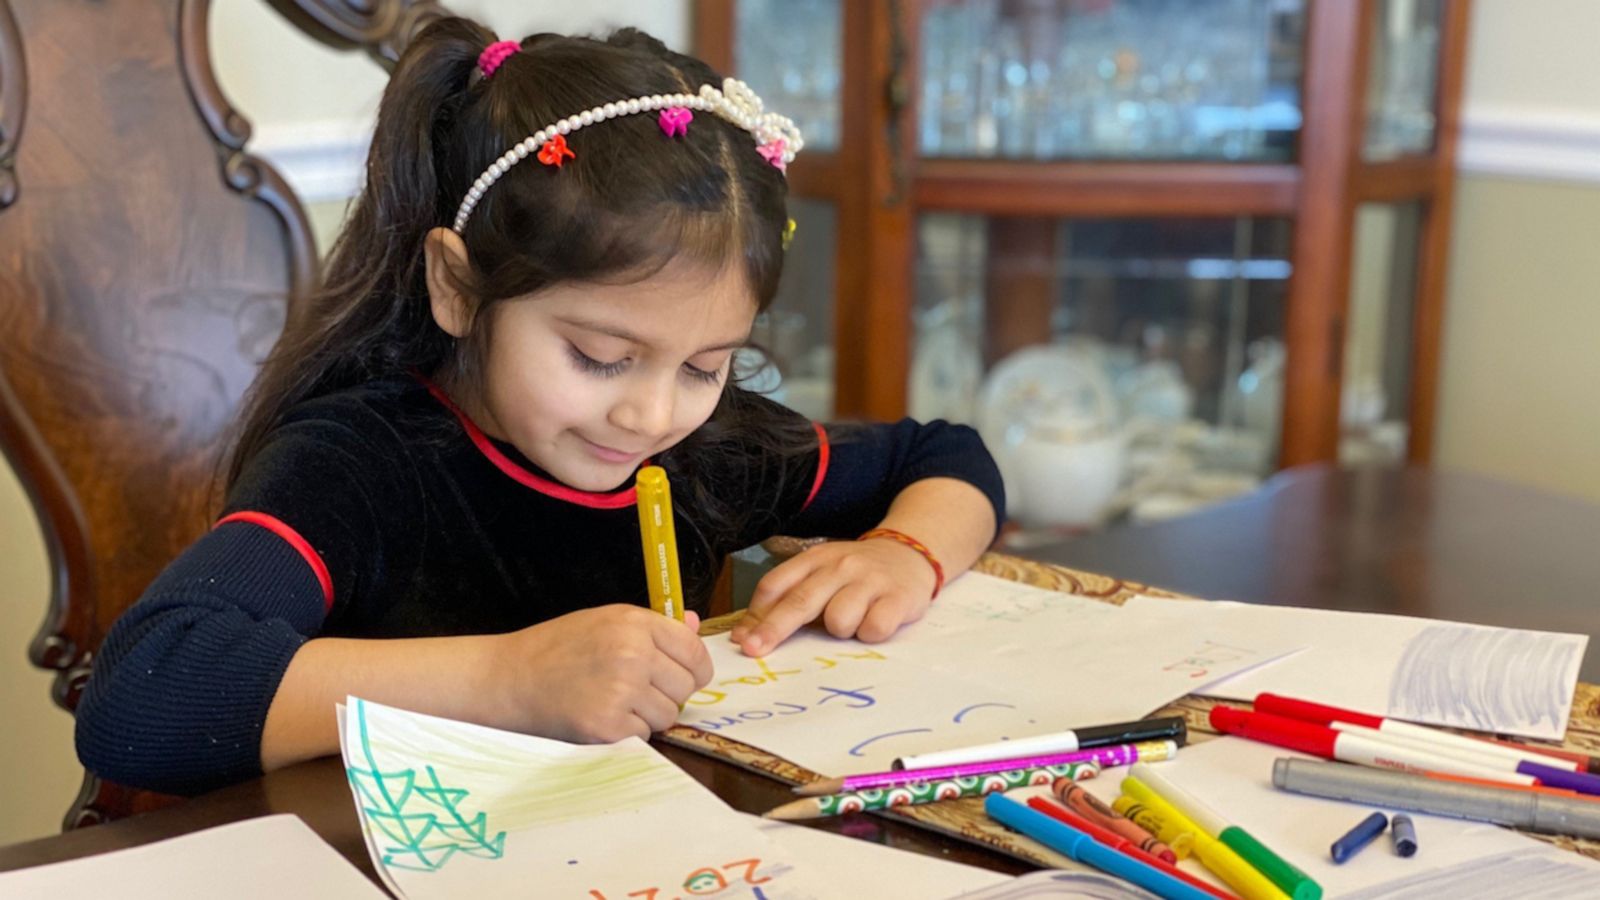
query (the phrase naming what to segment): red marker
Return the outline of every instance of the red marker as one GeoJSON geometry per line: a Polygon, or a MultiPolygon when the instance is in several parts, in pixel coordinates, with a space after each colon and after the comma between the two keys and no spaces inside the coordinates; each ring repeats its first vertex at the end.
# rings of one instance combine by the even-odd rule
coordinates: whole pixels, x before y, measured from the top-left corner
{"type": "Polygon", "coordinates": [[[1226,900],[1238,900],[1235,896],[1202,881],[1161,859],[1140,849],[1127,839],[1081,816],[1046,798],[1034,797],[1028,800],[1028,805],[1038,811],[1087,833],[1097,841],[1115,850],[1156,868],[1212,896],[1226,900]]]}
{"type": "Polygon", "coordinates": [[[1587,772],[1587,766],[1561,757],[1541,753],[1531,748],[1510,748],[1411,723],[1268,693],[1261,693],[1256,697],[1254,708],[1258,712],[1327,725],[1346,723],[1368,727],[1406,739],[1420,740],[1481,754],[1487,753],[1516,762],[1526,762],[1577,772],[1587,772]]]}
{"type": "Polygon", "coordinates": [[[1408,745],[1390,743],[1375,736],[1337,731],[1326,726],[1259,712],[1254,713],[1218,705],[1210,711],[1210,724],[1219,731],[1333,760],[1337,760],[1370,767],[1391,769],[1414,773],[1443,772],[1504,783],[1526,785],[1539,784],[1538,779],[1531,775],[1490,769],[1408,745]]]}

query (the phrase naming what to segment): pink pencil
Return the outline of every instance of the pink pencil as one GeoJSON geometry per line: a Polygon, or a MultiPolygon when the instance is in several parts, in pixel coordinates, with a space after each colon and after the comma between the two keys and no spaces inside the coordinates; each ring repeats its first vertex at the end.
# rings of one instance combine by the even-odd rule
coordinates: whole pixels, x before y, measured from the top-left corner
{"type": "Polygon", "coordinates": [[[821,796],[874,788],[894,787],[906,784],[980,775],[998,772],[1088,762],[1093,762],[1104,768],[1130,765],[1140,761],[1152,762],[1168,759],[1176,755],[1176,741],[1166,740],[1106,746],[1077,751],[918,769],[909,769],[824,779],[794,788],[794,792],[803,796],[821,796]]]}

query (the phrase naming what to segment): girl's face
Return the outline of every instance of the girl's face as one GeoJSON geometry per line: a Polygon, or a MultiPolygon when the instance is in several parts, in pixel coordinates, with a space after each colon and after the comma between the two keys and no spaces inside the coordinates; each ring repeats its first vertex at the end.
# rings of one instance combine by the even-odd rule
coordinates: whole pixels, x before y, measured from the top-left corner
{"type": "Polygon", "coordinates": [[[456,399],[489,436],[508,441],[538,466],[566,485],[585,491],[608,491],[625,484],[641,463],[675,445],[710,418],[724,387],[734,350],[747,342],[757,305],[736,264],[717,271],[674,263],[642,281],[626,284],[561,284],[527,298],[501,302],[490,313],[494,318],[478,389],[456,399]]]}

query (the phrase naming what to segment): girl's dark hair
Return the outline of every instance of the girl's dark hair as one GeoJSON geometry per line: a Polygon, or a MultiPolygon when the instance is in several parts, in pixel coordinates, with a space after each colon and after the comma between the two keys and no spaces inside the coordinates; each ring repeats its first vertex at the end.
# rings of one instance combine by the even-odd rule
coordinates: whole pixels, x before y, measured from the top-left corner
{"type": "MultiPolygon", "coordinates": [[[[464,17],[432,22],[411,41],[399,60],[381,101],[363,188],[329,254],[321,286],[291,319],[250,391],[227,472],[229,487],[291,408],[305,400],[386,376],[447,371],[469,376],[494,304],[564,282],[641,278],[677,259],[718,267],[738,263],[762,311],[772,302],[782,265],[787,186],[781,173],[758,154],[751,134],[711,114],[698,114],[686,136],[666,140],[652,114],[622,116],[582,131],[575,157],[556,170],[530,159],[512,168],[481,198],[462,233],[471,261],[460,288],[476,302],[474,334],[460,346],[433,321],[425,279],[424,239],[431,228],[448,227],[473,181],[507,149],[551,122],[603,103],[647,94],[697,92],[701,84],[721,85],[723,79],[703,62],[675,52],[639,30],[622,29],[603,39],[540,34],[528,38],[486,79],[476,60],[495,35],[464,17]]],[[[781,460],[816,446],[815,432],[797,417],[776,415],[771,404],[730,383],[708,423],[659,460],[682,474],[675,501],[711,563],[709,571],[685,572],[696,599],[708,597],[720,552],[759,510],[737,509],[719,496],[716,473],[747,470],[750,454],[781,460]]]]}

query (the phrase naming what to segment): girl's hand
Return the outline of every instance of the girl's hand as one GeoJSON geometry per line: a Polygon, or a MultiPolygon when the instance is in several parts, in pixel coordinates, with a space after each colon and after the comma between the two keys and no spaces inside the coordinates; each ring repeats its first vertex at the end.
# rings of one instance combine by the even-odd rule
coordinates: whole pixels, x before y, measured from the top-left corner
{"type": "Polygon", "coordinates": [[[870,644],[887,640],[900,626],[920,619],[930,606],[937,579],[933,570],[920,553],[896,541],[883,539],[830,542],[809,548],[768,572],[757,586],[746,614],[730,635],[747,656],[761,656],[771,651],[799,628],[821,616],[828,633],[840,638],[855,637],[870,644]]]}
{"type": "Polygon", "coordinates": [[[673,725],[686,698],[708,683],[713,673],[712,661],[697,633],[700,618],[690,611],[681,623],[643,607],[618,604],[579,611],[493,639],[500,642],[491,655],[498,671],[490,674],[489,725],[575,742],[608,743],[632,736],[644,738],[673,725]]]}

